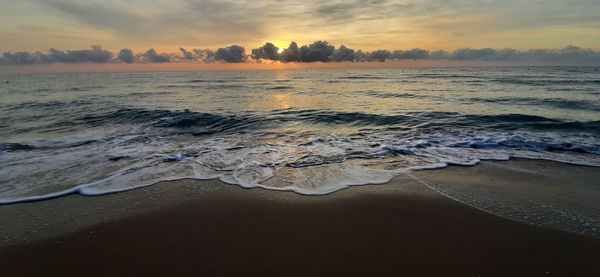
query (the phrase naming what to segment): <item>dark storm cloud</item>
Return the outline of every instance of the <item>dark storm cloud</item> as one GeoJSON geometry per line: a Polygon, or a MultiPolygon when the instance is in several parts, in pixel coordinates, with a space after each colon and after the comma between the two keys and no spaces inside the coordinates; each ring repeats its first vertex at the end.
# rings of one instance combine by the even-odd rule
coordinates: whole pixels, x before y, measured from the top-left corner
{"type": "Polygon", "coordinates": [[[136,57],[132,50],[128,49],[121,49],[118,55],[118,59],[126,63],[131,63],[135,62],[136,57]]]}
{"type": "Polygon", "coordinates": [[[357,60],[357,58],[356,51],[343,45],[342,44],[339,48],[334,51],[333,56],[333,61],[339,62],[348,61],[353,61],[357,60]]]}
{"type": "MultiPolygon", "coordinates": [[[[405,60],[431,60],[513,62],[521,64],[586,65],[600,65],[600,52],[575,46],[569,46],[559,49],[539,49],[527,50],[482,48],[478,49],[466,48],[448,52],[442,50],[430,52],[424,49],[416,48],[409,50],[388,50],[384,49],[372,51],[355,50],[343,45],[338,48],[325,41],[317,41],[311,44],[300,46],[294,42],[290,43],[289,47],[280,52],[274,44],[268,42],[261,47],[252,50],[251,57],[259,61],[268,60],[286,62],[379,62],[405,60]]],[[[217,62],[232,63],[239,63],[246,62],[249,58],[243,46],[232,45],[214,50],[207,49],[197,49],[187,50],[181,47],[179,53],[159,53],[153,48],[143,53],[135,53],[131,50],[126,48],[121,50],[115,55],[99,46],[94,46],[90,49],[65,51],[52,48],[46,53],[21,51],[15,52],[4,52],[0,58],[0,65],[21,65],[63,63],[107,63],[111,62],[142,63],[196,62],[209,63],[217,62]]]]}
{"type": "Polygon", "coordinates": [[[438,51],[434,51],[430,52],[429,57],[430,59],[437,60],[450,60],[452,56],[449,52],[442,50],[436,50],[438,51]]]}
{"type": "Polygon", "coordinates": [[[405,51],[399,50],[394,51],[394,57],[397,59],[411,59],[413,60],[426,59],[430,57],[430,53],[428,50],[416,48],[409,50],[405,51]]]}
{"type": "Polygon", "coordinates": [[[273,44],[269,42],[268,42],[264,45],[256,49],[252,49],[252,58],[256,59],[257,60],[263,59],[268,60],[279,60],[280,56],[278,52],[279,48],[277,47],[273,44]]]}
{"type": "Polygon", "coordinates": [[[455,60],[471,60],[494,61],[534,61],[557,62],[584,63],[600,63],[600,52],[594,51],[590,49],[586,49],[575,46],[568,46],[561,49],[537,49],[526,51],[520,51],[513,49],[502,49],[498,50],[490,48],[474,49],[467,48],[455,50],[449,58],[455,60]]]}
{"type": "Polygon", "coordinates": [[[21,65],[38,64],[44,62],[44,54],[37,52],[32,53],[24,51],[17,52],[5,52],[0,59],[0,64],[7,65],[21,65]]]}
{"type": "Polygon", "coordinates": [[[540,49],[527,51],[523,55],[525,59],[538,59],[544,61],[568,61],[581,63],[600,64],[600,52],[582,48],[575,46],[569,46],[562,49],[555,50],[551,49],[540,49]]]}
{"type": "Polygon", "coordinates": [[[296,62],[300,61],[299,47],[295,41],[294,41],[292,42],[291,42],[288,48],[284,50],[281,56],[282,61],[287,62],[296,62]]]}
{"type": "Polygon", "coordinates": [[[228,63],[240,63],[245,61],[246,60],[245,49],[244,47],[237,45],[233,45],[223,48],[219,48],[215,53],[215,59],[218,61],[222,61],[228,63]]]}
{"type": "Polygon", "coordinates": [[[314,43],[300,47],[299,51],[300,61],[303,62],[328,62],[332,59],[335,48],[334,46],[325,41],[316,41],[314,43]]]}
{"type": "Polygon", "coordinates": [[[103,50],[101,46],[92,46],[92,49],[86,50],[71,50],[63,51],[52,48],[50,49],[48,54],[45,55],[45,59],[49,62],[66,63],[80,63],[87,62],[100,63],[104,63],[108,62],[112,59],[113,55],[110,51],[103,50]]]}
{"type": "Polygon", "coordinates": [[[198,61],[206,63],[211,63],[215,61],[215,52],[209,49],[193,49],[189,51],[184,48],[180,48],[181,55],[178,59],[185,61],[198,61]]]}
{"type": "Polygon", "coordinates": [[[213,50],[207,49],[193,49],[194,54],[197,60],[201,61],[205,63],[211,63],[215,61],[215,53],[213,50]]]}
{"type": "Polygon", "coordinates": [[[196,59],[194,52],[187,51],[185,48],[180,48],[182,55],[181,59],[186,60],[192,60],[196,59]]]}
{"type": "Polygon", "coordinates": [[[92,46],[92,49],[80,50],[70,50],[64,51],[52,48],[46,54],[39,52],[31,52],[33,53],[22,51],[13,53],[11,52],[5,52],[0,59],[0,64],[11,65],[41,64],[56,63],[84,63],[88,62],[95,63],[105,63],[111,61],[113,54],[109,51],[105,50],[100,46],[92,46]]]}
{"type": "Polygon", "coordinates": [[[452,53],[452,58],[456,60],[504,60],[517,59],[521,53],[513,49],[509,49],[497,50],[491,48],[473,49],[468,48],[464,49],[460,49],[456,50],[452,53]]]}
{"type": "Polygon", "coordinates": [[[269,42],[258,48],[252,50],[252,58],[259,60],[280,60],[286,62],[319,62],[342,61],[355,61],[355,51],[342,45],[339,49],[335,50],[335,46],[325,41],[317,41],[311,44],[299,47],[296,42],[291,42],[290,46],[280,54],[278,52],[279,48],[269,42]]]}
{"type": "Polygon", "coordinates": [[[152,63],[166,63],[171,62],[172,58],[173,57],[169,54],[163,53],[157,53],[155,49],[152,48],[148,50],[142,55],[144,61],[152,63]]]}
{"type": "Polygon", "coordinates": [[[377,50],[372,52],[371,52],[366,55],[368,61],[375,61],[384,62],[384,61],[393,59],[393,56],[391,51],[387,50],[377,50]]]}

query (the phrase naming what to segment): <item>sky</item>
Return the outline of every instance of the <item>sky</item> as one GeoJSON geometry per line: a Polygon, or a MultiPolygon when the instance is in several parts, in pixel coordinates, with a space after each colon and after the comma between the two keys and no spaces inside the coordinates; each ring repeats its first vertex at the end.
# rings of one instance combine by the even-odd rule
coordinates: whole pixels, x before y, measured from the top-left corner
{"type": "Polygon", "coordinates": [[[415,48],[452,50],[459,48],[559,48],[571,45],[600,50],[600,2],[596,0],[506,0],[502,1],[432,0],[372,0],[368,1],[288,0],[91,0],[84,1],[65,0],[0,0],[0,51],[44,51],[50,48],[67,49],[88,48],[92,45],[102,45],[105,49],[116,50],[128,48],[138,51],[154,48],[160,51],[175,51],[179,48],[214,48],[237,43],[252,49],[269,41],[280,47],[287,47],[290,41],[309,43],[316,40],[324,40],[362,50],[415,48]]]}
{"type": "Polygon", "coordinates": [[[186,70],[192,67],[180,63],[205,64],[194,69],[261,69],[282,67],[258,65],[223,65],[223,63],[285,63],[289,68],[331,67],[318,65],[288,65],[292,63],[344,61],[393,61],[399,66],[471,65],[497,63],[512,65],[600,65],[600,0],[506,0],[502,1],[480,0],[304,0],[80,0],[0,0],[0,73],[23,72],[153,70],[186,70]],[[292,40],[299,43],[300,52],[284,52],[292,40]],[[349,46],[350,52],[339,51],[341,45],[349,46]],[[268,41],[274,45],[260,49],[268,41]],[[393,50],[382,54],[380,49],[393,50]],[[254,50],[260,50],[262,54],[255,55],[254,50]],[[150,65],[163,62],[170,65],[150,65]],[[328,41],[320,44],[314,41],[328,41]]]}

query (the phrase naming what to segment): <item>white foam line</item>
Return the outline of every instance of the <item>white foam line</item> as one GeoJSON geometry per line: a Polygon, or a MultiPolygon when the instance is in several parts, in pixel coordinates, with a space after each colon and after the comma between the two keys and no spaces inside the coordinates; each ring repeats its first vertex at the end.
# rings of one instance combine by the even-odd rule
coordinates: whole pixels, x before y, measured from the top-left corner
{"type": "MultiPolygon", "coordinates": [[[[441,191],[426,181],[419,178],[409,173],[406,174],[406,175],[417,182],[429,188],[443,196],[448,198],[452,200],[478,210],[490,215],[505,218],[511,220],[515,220],[508,217],[505,217],[491,212],[483,209],[479,207],[472,205],[460,200],[459,199],[441,191]]],[[[534,224],[527,222],[525,222],[526,224],[535,226],[534,224]]],[[[519,221],[517,222],[521,222],[523,221],[519,221]]]]}
{"type": "Polygon", "coordinates": [[[71,194],[77,193],[79,188],[75,187],[74,188],[67,190],[48,194],[39,196],[31,196],[13,199],[7,200],[0,200],[0,205],[5,205],[12,204],[29,202],[33,202],[47,200],[64,196],[71,194]]]}
{"type": "MultiPolygon", "coordinates": [[[[419,178],[418,178],[410,173],[406,173],[406,175],[415,181],[438,193],[448,198],[460,203],[476,208],[476,209],[485,211],[477,207],[473,206],[472,206],[448,194],[443,192],[432,185],[426,181],[419,178]]],[[[484,211],[488,214],[490,212],[484,211]]]]}
{"type": "MultiPolygon", "coordinates": [[[[259,188],[275,191],[288,191],[307,196],[319,196],[331,194],[340,190],[355,186],[385,184],[395,177],[404,174],[418,182],[448,198],[485,212],[489,214],[494,214],[489,212],[468,204],[437,189],[433,186],[411,174],[412,171],[429,170],[446,168],[450,165],[465,166],[473,166],[478,164],[482,161],[505,161],[510,159],[511,157],[507,159],[497,158],[477,159],[467,163],[463,163],[455,161],[447,161],[420,166],[415,166],[402,169],[392,172],[392,176],[384,181],[379,182],[367,181],[361,184],[348,184],[332,188],[321,190],[307,190],[296,186],[278,187],[271,187],[260,184],[260,183],[248,186],[229,180],[224,176],[213,178],[205,178],[197,176],[189,177],[160,178],[153,182],[117,189],[110,189],[97,192],[90,192],[89,190],[100,183],[124,175],[133,169],[128,169],[117,173],[101,180],[85,184],[79,185],[70,189],[38,196],[30,196],[13,199],[0,199],[0,205],[5,205],[29,202],[35,202],[57,198],[72,194],[79,194],[85,196],[99,196],[123,192],[154,185],[161,182],[189,179],[198,180],[219,180],[225,183],[239,186],[246,189],[259,188]]],[[[597,167],[597,165],[589,164],[581,164],[550,159],[538,158],[535,159],[524,157],[525,159],[540,160],[546,160],[576,165],[597,167]]],[[[523,158],[518,156],[512,156],[515,158],[523,158]]]]}

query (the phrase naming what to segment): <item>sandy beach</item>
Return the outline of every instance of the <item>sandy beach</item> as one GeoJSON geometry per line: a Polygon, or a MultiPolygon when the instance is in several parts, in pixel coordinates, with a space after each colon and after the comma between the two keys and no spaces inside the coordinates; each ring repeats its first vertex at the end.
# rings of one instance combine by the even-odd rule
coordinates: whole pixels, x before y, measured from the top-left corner
{"type": "Polygon", "coordinates": [[[441,195],[419,181],[442,183],[483,184],[489,192],[495,184],[526,184],[549,187],[574,176],[579,183],[598,186],[599,168],[566,165],[550,162],[521,160],[506,162],[485,162],[473,167],[451,167],[446,169],[417,172],[410,176],[403,175],[384,185],[357,186],[325,196],[303,196],[294,193],[242,188],[217,181],[184,180],[157,184],[146,188],[98,197],[69,196],[46,201],[0,206],[1,243],[0,248],[0,276],[256,276],[403,275],[408,276],[598,276],[600,272],[600,240],[592,237],[523,223],[488,213],[441,195]],[[531,178],[540,173],[544,178],[531,178]],[[554,166],[563,171],[550,170],[554,166]],[[569,171],[573,176],[563,176],[569,171]]]}

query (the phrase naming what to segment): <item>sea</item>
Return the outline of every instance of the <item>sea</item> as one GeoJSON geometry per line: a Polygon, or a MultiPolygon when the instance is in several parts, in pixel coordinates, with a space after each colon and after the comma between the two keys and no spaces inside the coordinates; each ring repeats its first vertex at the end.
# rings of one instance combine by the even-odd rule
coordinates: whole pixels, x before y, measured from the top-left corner
{"type": "Polygon", "coordinates": [[[248,188],[259,187],[311,195],[328,194],[354,185],[383,184],[395,176],[424,169],[443,168],[451,165],[472,166],[484,160],[507,160],[513,158],[541,159],[600,168],[600,67],[471,67],[467,68],[423,68],[323,70],[114,73],[25,74],[0,76],[0,204],[45,200],[69,194],[92,196],[119,192],[152,185],[160,181],[184,179],[214,179],[248,188]]]}

